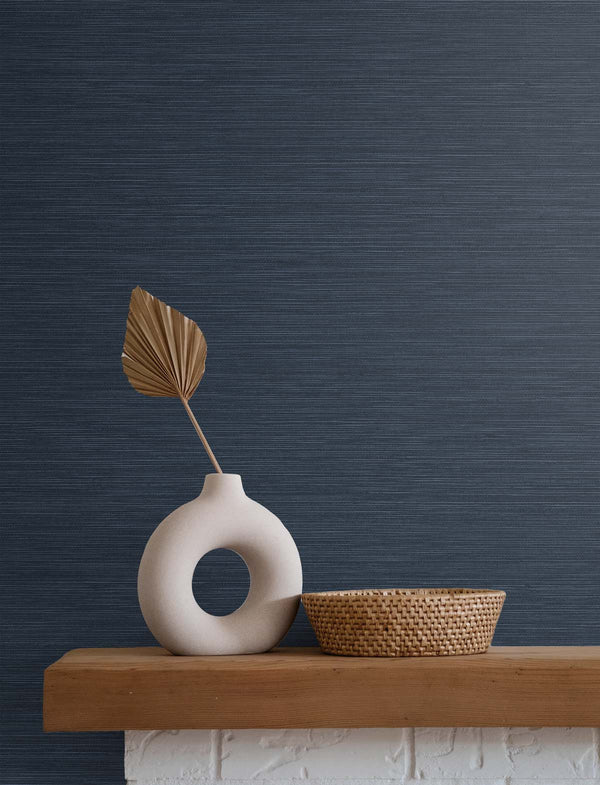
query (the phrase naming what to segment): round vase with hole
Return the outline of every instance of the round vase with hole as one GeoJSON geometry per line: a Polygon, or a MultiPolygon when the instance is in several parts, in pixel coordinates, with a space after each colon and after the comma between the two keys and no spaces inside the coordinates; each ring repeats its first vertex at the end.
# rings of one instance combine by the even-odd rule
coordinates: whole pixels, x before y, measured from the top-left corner
{"type": "Polygon", "coordinates": [[[141,610],[147,626],[160,644],[175,655],[213,655],[246,654],[268,651],[280,641],[289,628],[296,614],[302,589],[302,572],[299,553],[292,537],[279,519],[265,508],[245,495],[240,475],[232,474],[209,474],[198,497],[176,509],[158,526],[148,541],[141,560],[138,576],[138,594],[141,610]],[[246,600],[237,610],[226,616],[212,616],[199,606],[193,594],[192,579],[198,561],[207,553],[218,548],[231,549],[244,560],[250,574],[250,587],[246,600]]]}

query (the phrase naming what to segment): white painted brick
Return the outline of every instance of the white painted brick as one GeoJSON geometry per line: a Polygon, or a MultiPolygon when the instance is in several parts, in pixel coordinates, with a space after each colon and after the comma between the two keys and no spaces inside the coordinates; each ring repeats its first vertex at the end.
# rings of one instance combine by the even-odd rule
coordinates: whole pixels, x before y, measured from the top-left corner
{"type": "Polygon", "coordinates": [[[206,730],[182,730],[178,731],[126,731],[125,736],[125,777],[127,781],[168,779],[189,783],[202,779],[215,779],[218,774],[211,765],[213,758],[213,732],[206,730]]]}
{"type": "Polygon", "coordinates": [[[360,785],[413,783],[429,785],[600,785],[600,730],[587,728],[473,728],[447,729],[347,729],[184,731],[126,731],[125,774],[129,785],[193,785],[197,783],[282,783],[299,780],[330,785],[343,781],[344,785],[360,785]]]}
{"type": "Polygon", "coordinates": [[[395,766],[390,767],[388,759],[402,744],[403,731],[399,729],[307,729],[303,730],[238,730],[228,731],[223,747],[224,754],[222,773],[223,779],[247,779],[276,780],[284,779],[369,778],[390,778],[395,766]]]}
{"type": "Polygon", "coordinates": [[[592,778],[594,774],[594,732],[589,728],[486,728],[432,729],[420,728],[415,730],[416,766],[416,775],[426,780],[459,778],[467,776],[473,779],[495,779],[499,778],[524,779],[571,780],[579,778],[592,778]]]}

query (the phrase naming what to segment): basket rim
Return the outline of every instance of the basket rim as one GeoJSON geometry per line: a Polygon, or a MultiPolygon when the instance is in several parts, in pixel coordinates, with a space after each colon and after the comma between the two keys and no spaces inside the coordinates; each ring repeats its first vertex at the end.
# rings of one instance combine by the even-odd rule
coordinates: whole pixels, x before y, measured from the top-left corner
{"type": "Polygon", "coordinates": [[[414,598],[423,597],[442,597],[447,596],[458,597],[493,596],[506,598],[505,590],[453,587],[417,587],[415,588],[379,588],[334,590],[302,593],[302,600],[322,597],[339,598],[382,597],[414,598]]]}

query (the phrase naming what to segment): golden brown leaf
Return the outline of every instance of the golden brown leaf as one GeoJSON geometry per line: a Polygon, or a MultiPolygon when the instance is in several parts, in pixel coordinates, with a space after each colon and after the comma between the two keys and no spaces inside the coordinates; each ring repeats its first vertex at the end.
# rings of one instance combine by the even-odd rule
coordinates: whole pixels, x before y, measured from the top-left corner
{"type": "Polygon", "coordinates": [[[179,397],[186,401],[193,395],[204,373],[207,348],[203,333],[195,322],[141,288],[137,286],[132,292],[122,357],[123,369],[133,387],[142,394],[159,397],[179,397]]]}

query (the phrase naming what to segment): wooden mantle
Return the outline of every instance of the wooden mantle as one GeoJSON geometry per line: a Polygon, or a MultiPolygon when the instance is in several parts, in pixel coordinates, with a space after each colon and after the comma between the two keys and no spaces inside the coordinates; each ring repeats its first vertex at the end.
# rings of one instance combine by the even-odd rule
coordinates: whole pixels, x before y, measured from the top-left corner
{"type": "Polygon", "coordinates": [[[177,657],[160,648],[74,649],[46,669],[44,684],[44,726],[46,731],[108,731],[134,729],[369,727],[562,726],[598,726],[600,719],[600,646],[582,647],[492,647],[486,654],[469,656],[383,659],[327,656],[312,648],[290,648],[257,655],[210,657],[177,657]]]}

